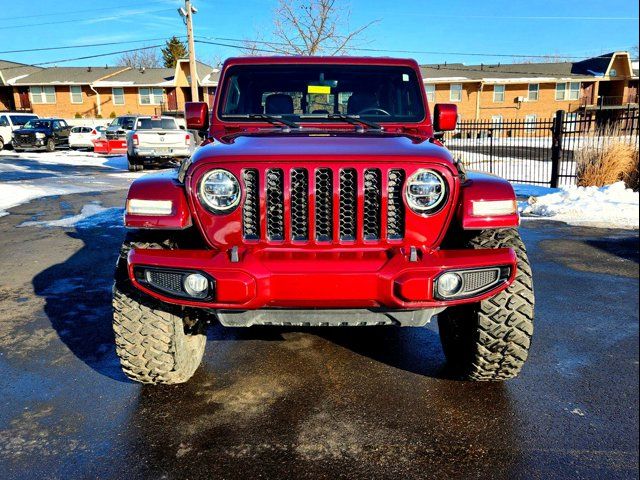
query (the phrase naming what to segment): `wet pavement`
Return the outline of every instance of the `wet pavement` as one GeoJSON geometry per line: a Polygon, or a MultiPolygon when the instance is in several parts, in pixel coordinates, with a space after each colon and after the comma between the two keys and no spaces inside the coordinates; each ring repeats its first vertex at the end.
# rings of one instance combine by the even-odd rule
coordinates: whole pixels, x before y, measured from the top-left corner
{"type": "Polygon", "coordinates": [[[369,328],[317,329],[254,328],[245,330],[211,327],[203,364],[188,385],[149,387],[131,383],[121,374],[113,346],[110,304],[111,277],[116,254],[124,232],[119,221],[125,190],[42,198],[13,209],[0,222],[0,478],[222,478],[350,478],[638,478],[638,232],[569,227],[555,222],[526,221],[522,230],[533,265],[537,298],[536,327],[530,359],[519,378],[503,384],[480,384],[457,381],[447,374],[435,324],[423,329],[369,328]],[[16,227],[23,222],[54,220],[78,213],[84,205],[97,201],[107,209],[74,228],[16,227]]]}

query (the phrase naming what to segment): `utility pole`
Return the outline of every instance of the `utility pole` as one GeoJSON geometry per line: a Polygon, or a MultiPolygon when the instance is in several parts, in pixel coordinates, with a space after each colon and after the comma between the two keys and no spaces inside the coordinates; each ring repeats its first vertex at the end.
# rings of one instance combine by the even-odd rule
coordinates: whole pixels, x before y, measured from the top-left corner
{"type": "Polygon", "coordinates": [[[187,29],[190,73],[191,81],[191,94],[193,102],[199,102],[198,80],[196,60],[195,49],[195,45],[193,31],[193,16],[198,10],[191,4],[191,0],[185,0],[185,9],[186,13],[185,17],[185,21],[187,29]]]}

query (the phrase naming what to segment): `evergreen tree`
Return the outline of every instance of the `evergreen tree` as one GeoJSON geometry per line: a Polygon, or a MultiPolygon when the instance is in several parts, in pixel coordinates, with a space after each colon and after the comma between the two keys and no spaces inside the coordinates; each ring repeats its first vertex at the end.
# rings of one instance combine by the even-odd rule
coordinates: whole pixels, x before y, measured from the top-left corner
{"type": "Polygon", "coordinates": [[[175,36],[166,41],[166,47],[161,49],[164,65],[167,68],[175,68],[176,65],[179,59],[186,58],[188,55],[188,50],[186,45],[175,36]]]}

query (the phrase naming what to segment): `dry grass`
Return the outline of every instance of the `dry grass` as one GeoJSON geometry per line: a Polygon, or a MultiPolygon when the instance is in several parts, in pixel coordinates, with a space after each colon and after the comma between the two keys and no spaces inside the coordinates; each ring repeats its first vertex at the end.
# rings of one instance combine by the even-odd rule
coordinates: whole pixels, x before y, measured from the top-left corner
{"type": "Polygon", "coordinates": [[[576,152],[578,186],[603,186],[624,180],[628,187],[638,191],[638,149],[633,145],[615,141],[599,149],[588,147],[576,152]]]}

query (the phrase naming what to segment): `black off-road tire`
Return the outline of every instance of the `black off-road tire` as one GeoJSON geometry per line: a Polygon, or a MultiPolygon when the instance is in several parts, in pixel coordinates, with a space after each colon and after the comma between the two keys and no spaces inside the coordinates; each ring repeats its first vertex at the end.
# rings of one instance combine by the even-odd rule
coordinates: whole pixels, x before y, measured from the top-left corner
{"type": "Polygon", "coordinates": [[[479,303],[448,308],[438,316],[438,321],[441,340],[447,361],[454,371],[465,379],[477,381],[501,381],[516,377],[527,359],[533,332],[534,306],[535,302],[531,270],[525,247],[516,229],[483,230],[467,240],[467,247],[476,249],[513,248],[517,256],[517,273],[514,282],[504,291],[479,303]]]}
{"type": "Polygon", "coordinates": [[[5,147],[5,143],[2,137],[0,137],[0,150],[3,150],[5,147]]]}
{"type": "Polygon", "coordinates": [[[128,279],[126,258],[130,248],[174,248],[171,240],[157,240],[145,241],[134,233],[129,234],[123,245],[116,269],[113,291],[113,327],[115,335],[116,351],[125,374],[132,380],[147,384],[173,384],[184,383],[192,377],[200,364],[204,353],[206,341],[206,322],[191,313],[194,318],[190,318],[186,310],[160,302],[136,289],[128,279]]]}
{"type": "Polygon", "coordinates": [[[55,141],[53,138],[49,138],[46,142],[45,148],[47,152],[53,152],[56,150],[56,146],[55,141]]]}

